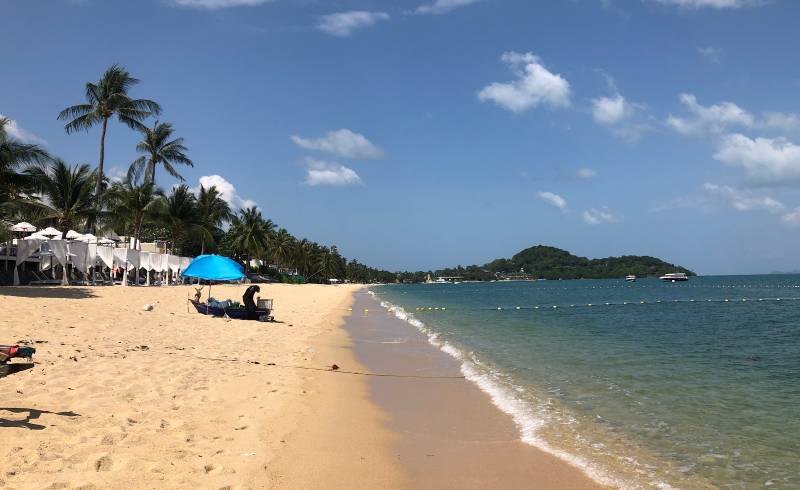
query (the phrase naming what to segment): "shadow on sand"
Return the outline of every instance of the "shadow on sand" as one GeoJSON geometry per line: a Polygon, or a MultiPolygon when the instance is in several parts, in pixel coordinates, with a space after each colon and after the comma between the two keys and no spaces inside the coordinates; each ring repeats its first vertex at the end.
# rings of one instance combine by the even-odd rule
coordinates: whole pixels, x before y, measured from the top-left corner
{"type": "Polygon", "coordinates": [[[79,299],[94,298],[96,296],[90,288],[82,287],[48,286],[6,286],[0,288],[0,296],[35,298],[48,298],[79,299]]]}
{"type": "Polygon", "coordinates": [[[33,423],[30,421],[39,419],[42,414],[50,414],[67,417],[78,417],[81,415],[71,411],[61,412],[54,412],[29,408],[6,408],[0,407],[0,415],[4,412],[9,412],[15,414],[22,414],[27,413],[25,419],[17,419],[11,420],[0,417],[0,428],[25,428],[31,430],[43,430],[47,426],[33,423]]]}

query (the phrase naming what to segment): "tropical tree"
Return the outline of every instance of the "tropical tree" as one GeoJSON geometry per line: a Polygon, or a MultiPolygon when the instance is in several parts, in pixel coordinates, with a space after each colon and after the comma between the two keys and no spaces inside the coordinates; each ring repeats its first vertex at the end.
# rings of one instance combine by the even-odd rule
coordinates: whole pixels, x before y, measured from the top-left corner
{"type": "Polygon", "coordinates": [[[169,195],[162,196],[155,208],[156,217],[169,233],[174,254],[180,239],[186,236],[203,237],[210,240],[210,234],[203,227],[197,211],[197,202],[196,198],[187,185],[183,184],[174,188],[169,195]]]}
{"type": "Polygon", "coordinates": [[[286,229],[280,228],[274,235],[271,241],[270,247],[271,253],[271,260],[275,263],[282,266],[286,266],[290,259],[295,239],[286,229]]]}
{"type": "MultiPolygon", "coordinates": [[[[215,185],[207,188],[201,185],[197,198],[196,208],[201,225],[204,229],[212,238],[220,234],[223,224],[231,221],[233,214],[227,202],[223,199],[215,185]]],[[[205,252],[206,234],[202,237],[201,254],[205,252]]]]}
{"type": "Polygon", "coordinates": [[[253,257],[257,257],[265,252],[268,246],[270,231],[268,226],[262,216],[260,211],[255,207],[240,210],[239,214],[233,218],[229,232],[230,238],[230,244],[233,251],[246,257],[245,264],[246,270],[249,266],[250,261],[253,257]]]}
{"type": "Polygon", "coordinates": [[[301,241],[296,242],[293,253],[293,262],[295,267],[297,268],[301,275],[308,276],[311,271],[314,258],[314,244],[306,239],[299,240],[301,241]]]}
{"type": "Polygon", "coordinates": [[[42,218],[65,234],[71,229],[83,229],[87,223],[96,218],[97,211],[93,204],[93,197],[92,189],[97,178],[97,173],[86,164],[69,166],[61,159],[54,159],[50,164],[32,167],[26,170],[27,175],[33,180],[36,191],[40,196],[36,205],[44,212],[42,218]]]}
{"type": "Polygon", "coordinates": [[[22,171],[30,166],[47,162],[50,158],[46,151],[37,145],[23,143],[11,137],[6,130],[10,123],[9,119],[0,117],[0,219],[8,216],[12,211],[11,207],[23,200],[32,188],[34,184],[29,174],[22,171]]]}
{"type": "Polygon", "coordinates": [[[110,223],[118,230],[125,230],[133,235],[134,239],[133,248],[137,249],[141,236],[142,228],[145,223],[158,221],[159,216],[157,212],[158,204],[158,195],[162,192],[151,182],[144,182],[139,184],[129,177],[121,182],[115,182],[109,190],[107,204],[110,223]]]}
{"type": "Polygon", "coordinates": [[[157,120],[152,128],[146,127],[139,129],[145,138],[137,144],[137,151],[144,154],[132,162],[128,174],[143,175],[145,181],[155,182],[156,169],[159,164],[172,176],[182,181],[185,179],[179,174],[174,165],[183,165],[193,167],[193,162],[184,154],[187,150],[183,143],[183,138],[170,139],[175,131],[170,123],[161,123],[157,120]]]}
{"type": "Polygon", "coordinates": [[[100,146],[95,193],[97,208],[101,209],[102,193],[102,182],[104,174],[105,142],[108,122],[115,114],[118,121],[133,129],[141,130],[146,128],[141,122],[150,116],[159,114],[161,110],[160,106],[152,100],[131,98],[128,93],[133,86],[139,83],[138,79],[133,77],[121,66],[115,64],[105,71],[97,83],[87,82],[85,86],[85,95],[86,103],[70,106],[59,113],[58,119],[66,121],[65,130],[68,134],[83,130],[87,131],[97,125],[101,125],[100,146]]]}

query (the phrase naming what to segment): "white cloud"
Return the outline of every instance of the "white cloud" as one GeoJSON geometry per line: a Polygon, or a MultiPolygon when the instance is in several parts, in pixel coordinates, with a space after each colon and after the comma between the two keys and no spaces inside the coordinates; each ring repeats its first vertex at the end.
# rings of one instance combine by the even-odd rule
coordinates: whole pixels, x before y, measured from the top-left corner
{"type": "Polygon", "coordinates": [[[753,139],[741,134],[732,134],[723,136],[713,157],[726,164],[742,167],[752,182],[758,184],[784,184],[800,182],[800,146],[794,144],[783,138],[770,138],[758,137],[753,139]]]}
{"type": "Polygon", "coordinates": [[[619,123],[628,118],[633,114],[634,110],[633,106],[619,93],[612,97],[603,97],[592,99],[592,114],[594,119],[598,124],[607,125],[613,125],[619,123]]]}
{"type": "Polygon", "coordinates": [[[728,126],[733,125],[752,127],[756,124],[754,116],[734,103],[726,102],[709,106],[704,106],[698,103],[696,98],[693,94],[683,93],[680,96],[680,101],[692,114],[694,118],[681,118],[670,115],[667,120],[668,126],[682,134],[689,135],[707,132],[720,133],[728,126]]]}
{"type": "Polygon", "coordinates": [[[800,128],[800,117],[796,114],[791,114],[776,112],[767,112],[763,114],[760,126],[766,129],[773,129],[785,132],[791,131],[800,128]]]}
{"type": "Polygon", "coordinates": [[[270,2],[271,0],[169,0],[172,4],[183,7],[198,8],[212,10],[233,7],[250,6],[254,6],[270,2]]]}
{"type": "Polygon", "coordinates": [[[351,35],[354,30],[371,26],[380,21],[389,20],[390,16],[386,13],[382,12],[356,11],[349,11],[321,16],[318,20],[317,29],[323,32],[340,37],[346,37],[351,35]]]}
{"type": "Polygon", "coordinates": [[[719,64],[721,61],[722,51],[721,49],[709,46],[704,47],[698,47],[697,52],[711,62],[719,64]]]}
{"type": "Polygon", "coordinates": [[[507,52],[501,58],[516,74],[519,79],[506,83],[495,82],[483,88],[478,95],[480,101],[492,101],[504,108],[516,113],[521,113],[542,104],[546,104],[552,107],[566,107],[570,105],[570,83],[560,75],[551,72],[540,63],[540,59],[532,53],[525,53],[507,52]]]}
{"type": "Polygon", "coordinates": [[[117,166],[112,166],[105,169],[105,175],[110,181],[115,182],[121,182],[125,179],[127,175],[127,171],[121,167],[117,166]]]}
{"type": "Polygon", "coordinates": [[[364,159],[374,159],[383,157],[384,153],[382,149],[371,142],[363,135],[358,133],[353,132],[348,129],[340,129],[340,130],[328,132],[324,137],[316,139],[308,139],[293,135],[291,137],[292,141],[302,148],[326,152],[345,158],[364,159]]]}
{"type": "Polygon", "coordinates": [[[601,208],[591,208],[583,212],[582,217],[585,223],[592,225],[604,224],[618,222],[619,218],[613,214],[611,210],[605,206],[601,208]]]}
{"type": "Polygon", "coordinates": [[[342,186],[361,184],[362,180],[355,171],[336,162],[330,162],[318,160],[311,158],[306,158],[305,163],[307,167],[307,175],[305,183],[310,186],[319,186],[323,185],[342,186]]]}
{"type": "Polygon", "coordinates": [[[732,126],[749,129],[756,129],[784,133],[800,128],[800,115],[792,113],[772,112],[763,112],[759,118],[733,102],[724,102],[708,106],[701,105],[693,94],[684,93],[679,96],[681,103],[691,112],[691,117],[679,117],[671,115],[667,118],[666,124],[676,131],[685,135],[722,134],[732,126]]]}
{"type": "Polygon", "coordinates": [[[789,226],[800,226],[800,208],[797,208],[785,214],[781,218],[783,223],[789,226]]]}
{"type": "Polygon", "coordinates": [[[662,4],[671,5],[688,8],[700,8],[707,7],[720,9],[727,8],[737,8],[761,5],[761,4],[765,3],[764,0],[651,0],[662,4]]]}
{"type": "Polygon", "coordinates": [[[551,192],[538,192],[537,197],[551,205],[556,207],[563,211],[567,209],[568,205],[565,199],[559,195],[551,192]]]}
{"type": "Polygon", "coordinates": [[[2,114],[0,114],[0,118],[6,118],[7,122],[4,129],[8,136],[21,142],[29,144],[46,145],[47,143],[45,140],[19,126],[19,125],[15,120],[8,118],[2,114]]]}
{"type": "Polygon", "coordinates": [[[482,0],[436,0],[432,3],[420,6],[415,9],[415,13],[424,14],[442,14],[447,13],[457,8],[464,7],[478,2],[482,0]]]}
{"type": "Polygon", "coordinates": [[[592,169],[588,168],[579,168],[576,174],[579,179],[587,180],[595,178],[598,175],[596,171],[592,169]]]}
{"type": "Polygon", "coordinates": [[[220,194],[220,197],[228,203],[232,208],[237,209],[249,208],[258,205],[255,201],[248,199],[244,199],[238,194],[234,185],[221,176],[216,175],[203,176],[199,178],[199,183],[198,187],[192,189],[195,193],[199,192],[199,188],[201,185],[207,189],[214,186],[220,194]]]}
{"type": "Polygon", "coordinates": [[[763,210],[772,213],[780,213],[784,211],[785,207],[780,201],[768,196],[756,196],[751,191],[741,190],[731,186],[718,185],[711,183],[705,183],[703,187],[704,191],[709,194],[722,199],[729,203],[735,209],[739,211],[744,211],[763,210]]]}

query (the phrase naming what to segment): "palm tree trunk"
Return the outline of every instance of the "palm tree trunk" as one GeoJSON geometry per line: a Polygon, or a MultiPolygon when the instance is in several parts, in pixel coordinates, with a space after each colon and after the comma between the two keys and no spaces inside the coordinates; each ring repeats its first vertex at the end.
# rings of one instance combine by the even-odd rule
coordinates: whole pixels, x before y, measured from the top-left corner
{"type": "MultiPolygon", "coordinates": [[[[98,165],[98,172],[95,191],[96,206],[98,211],[102,208],[102,186],[104,166],[105,139],[107,128],[108,118],[104,118],[101,130],[100,147],[100,151],[98,165]]],[[[96,232],[96,222],[93,227],[96,232]]]]}
{"type": "Polygon", "coordinates": [[[156,164],[155,166],[155,162],[152,166],[152,168],[150,178],[150,183],[155,184],[156,164]]]}

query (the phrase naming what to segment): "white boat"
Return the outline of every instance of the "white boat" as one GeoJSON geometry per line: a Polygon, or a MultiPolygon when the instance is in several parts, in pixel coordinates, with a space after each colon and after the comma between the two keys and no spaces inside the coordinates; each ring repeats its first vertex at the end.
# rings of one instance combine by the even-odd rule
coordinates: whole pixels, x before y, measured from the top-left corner
{"type": "Polygon", "coordinates": [[[673,282],[684,281],[688,281],[689,277],[684,273],[668,273],[660,277],[661,280],[666,281],[673,282]]]}
{"type": "Polygon", "coordinates": [[[627,275],[625,278],[626,281],[629,282],[635,282],[637,279],[638,278],[634,275],[627,275]]]}

